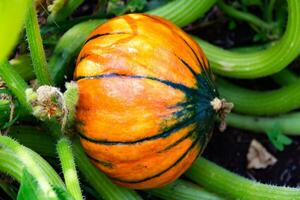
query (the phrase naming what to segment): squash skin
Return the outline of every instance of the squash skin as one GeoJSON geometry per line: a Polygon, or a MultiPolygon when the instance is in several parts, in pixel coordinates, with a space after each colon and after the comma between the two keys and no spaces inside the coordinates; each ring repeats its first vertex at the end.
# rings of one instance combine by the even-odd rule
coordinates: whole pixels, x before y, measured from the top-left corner
{"type": "Polygon", "coordinates": [[[211,135],[216,114],[210,103],[218,94],[213,82],[211,73],[207,59],[200,48],[188,35],[171,23],[159,17],[142,14],[129,14],[112,19],[95,29],[88,38],[78,57],[74,77],[79,87],[79,101],[77,107],[77,117],[82,146],[93,163],[116,183],[121,186],[138,189],[145,189],[164,186],[179,177],[193,162],[205,147],[211,135]]]}

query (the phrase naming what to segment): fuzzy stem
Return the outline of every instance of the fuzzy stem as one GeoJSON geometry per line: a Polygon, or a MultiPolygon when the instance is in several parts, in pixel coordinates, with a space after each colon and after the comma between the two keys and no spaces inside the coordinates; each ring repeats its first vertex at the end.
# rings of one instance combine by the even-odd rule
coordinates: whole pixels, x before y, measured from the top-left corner
{"type": "Polygon", "coordinates": [[[49,199],[57,199],[56,193],[54,192],[52,187],[49,183],[44,173],[41,169],[39,165],[36,164],[36,160],[25,150],[25,148],[12,139],[8,137],[4,136],[0,136],[0,145],[5,146],[3,147],[9,149],[12,151],[16,154],[16,156],[20,158],[22,163],[26,166],[27,169],[30,169],[30,173],[34,176],[44,192],[44,193],[49,195],[49,199]]]}
{"type": "Polygon", "coordinates": [[[66,185],[67,189],[74,198],[76,200],[82,200],[83,198],[80,187],[79,181],[76,170],[73,153],[71,147],[71,142],[65,137],[61,139],[60,139],[57,145],[57,151],[59,156],[66,185]]]}
{"type": "Polygon", "coordinates": [[[248,130],[255,132],[264,132],[271,129],[276,125],[283,133],[290,135],[300,135],[300,112],[294,112],[296,113],[292,113],[278,116],[274,117],[263,117],[251,116],[243,115],[232,113],[228,114],[226,118],[226,123],[230,126],[241,129],[248,130]]]}
{"type": "Polygon", "coordinates": [[[7,61],[4,61],[0,62],[0,76],[4,81],[8,87],[12,92],[18,99],[20,103],[26,110],[26,111],[31,112],[32,110],[31,105],[27,102],[26,98],[25,91],[28,87],[27,83],[23,80],[21,76],[17,73],[7,61]]]}
{"type": "Polygon", "coordinates": [[[258,27],[262,29],[268,30],[272,28],[274,26],[262,20],[254,15],[240,11],[231,6],[226,5],[223,1],[224,0],[219,0],[218,3],[219,8],[224,12],[231,17],[241,20],[243,20],[258,27]]]}
{"type": "Polygon", "coordinates": [[[80,170],[89,183],[93,186],[98,193],[101,194],[104,199],[117,200],[121,199],[128,200],[141,200],[142,198],[138,196],[138,195],[135,191],[124,188],[119,187],[113,183],[109,179],[106,175],[102,174],[95,166],[94,167],[84,152],[79,142],[75,142],[77,143],[73,143],[73,150],[75,154],[76,162],[80,170]]]}
{"type": "Polygon", "coordinates": [[[149,192],[155,196],[156,196],[162,199],[169,200],[220,200],[224,200],[224,199],[214,194],[210,193],[206,191],[200,187],[187,181],[181,180],[179,179],[174,182],[162,188],[147,190],[147,192],[149,192]]]}
{"type": "Polygon", "coordinates": [[[29,8],[28,14],[25,25],[26,30],[26,34],[28,41],[32,62],[36,76],[40,85],[52,85],[53,83],[50,76],[48,69],[48,67],[44,50],[41,37],[40,32],[35,5],[33,2],[32,4],[29,8]]]}
{"type": "Polygon", "coordinates": [[[194,38],[202,47],[210,62],[212,69],[215,73],[230,77],[241,78],[255,78],[262,77],[273,74],[283,69],[297,57],[300,53],[300,39],[299,35],[300,29],[300,0],[287,0],[288,4],[288,20],[285,32],[281,39],[274,45],[264,50],[248,53],[231,52],[231,51],[220,48],[194,37],[194,38]]]}
{"type": "Polygon", "coordinates": [[[189,178],[195,182],[201,185],[206,189],[210,191],[215,192],[218,194],[223,195],[230,199],[251,200],[292,200],[300,200],[300,189],[287,187],[283,187],[264,184],[251,180],[245,178],[231,172],[203,158],[198,158],[189,170],[184,174],[189,178]]]}
{"type": "Polygon", "coordinates": [[[78,93],[78,85],[74,82],[70,82],[72,83],[66,83],[66,90],[64,94],[65,104],[67,105],[65,105],[68,111],[67,118],[66,122],[68,126],[70,126],[74,125],[76,112],[76,106],[79,98],[78,93]]]}
{"type": "Polygon", "coordinates": [[[224,80],[219,78],[217,81],[218,88],[221,95],[223,97],[234,104],[234,108],[233,111],[246,114],[261,115],[265,115],[278,114],[288,112],[298,108],[300,108],[300,79],[289,85],[283,87],[279,89],[270,91],[259,91],[251,90],[239,87],[224,80]]]}
{"type": "Polygon", "coordinates": [[[169,20],[176,24],[177,26],[181,27],[186,26],[205,14],[216,2],[216,0],[203,0],[199,1],[191,0],[175,0],[177,1],[172,1],[169,3],[156,9],[148,11],[147,13],[150,14],[160,16],[169,20]]]}

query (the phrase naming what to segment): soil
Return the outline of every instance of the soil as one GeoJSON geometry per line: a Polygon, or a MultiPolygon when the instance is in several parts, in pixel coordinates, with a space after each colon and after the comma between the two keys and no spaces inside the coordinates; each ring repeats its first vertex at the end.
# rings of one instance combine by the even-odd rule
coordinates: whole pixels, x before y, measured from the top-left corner
{"type": "Polygon", "coordinates": [[[281,152],[275,149],[268,139],[265,134],[257,134],[255,133],[233,128],[228,128],[225,132],[221,133],[216,129],[213,136],[203,155],[206,158],[231,171],[239,174],[245,177],[264,183],[283,186],[291,186],[296,187],[300,186],[300,175],[299,171],[300,165],[300,137],[293,137],[293,143],[287,147],[281,152]],[[248,151],[249,145],[253,139],[257,140],[273,155],[278,159],[276,164],[265,169],[253,170],[246,170],[247,162],[246,155],[248,151]]]}

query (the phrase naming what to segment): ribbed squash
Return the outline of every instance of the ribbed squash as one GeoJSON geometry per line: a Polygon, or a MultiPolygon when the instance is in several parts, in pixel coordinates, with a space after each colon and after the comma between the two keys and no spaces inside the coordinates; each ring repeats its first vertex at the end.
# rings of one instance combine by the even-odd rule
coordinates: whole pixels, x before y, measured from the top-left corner
{"type": "Polygon", "coordinates": [[[97,167],[119,185],[132,188],[148,188],[159,187],[167,184],[179,177],[193,162],[202,151],[210,138],[216,113],[210,103],[218,95],[213,82],[207,59],[198,45],[185,33],[170,22],[159,17],[142,14],[130,14],[114,18],[95,29],[89,36],[84,45],[78,58],[74,77],[79,86],[79,102],[77,108],[78,127],[80,132],[81,143],[90,159],[97,167]]]}

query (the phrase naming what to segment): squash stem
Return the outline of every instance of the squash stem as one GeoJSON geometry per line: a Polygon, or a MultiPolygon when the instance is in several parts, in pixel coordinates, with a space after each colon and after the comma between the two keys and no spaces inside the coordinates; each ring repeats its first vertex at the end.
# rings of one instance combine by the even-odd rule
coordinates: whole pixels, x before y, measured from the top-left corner
{"type": "Polygon", "coordinates": [[[271,130],[275,126],[285,134],[290,135],[296,135],[294,136],[300,135],[300,112],[296,112],[288,114],[282,115],[281,115],[274,117],[261,117],[248,115],[244,115],[233,113],[228,114],[226,118],[226,122],[228,125],[233,127],[251,131],[255,132],[259,132],[263,133],[267,131],[267,130],[271,130]]]}
{"type": "Polygon", "coordinates": [[[194,38],[201,46],[209,60],[213,71],[218,74],[229,77],[242,78],[253,78],[264,77],[280,71],[293,61],[300,53],[300,39],[299,35],[300,31],[300,0],[287,0],[288,4],[288,19],[285,32],[279,41],[274,45],[270,46],[264,50],[247,53],[234,52],[220,48],[209,43],[194,37],[194,38]]]}
{"type": "Polygon", "coordinates": [[[93,166],[89,159],[88,159],[79,142],[78,141],[74,143],[73,143],[72,147],[75,154],[76,162],[80,170],[83,174],[86,179],[103,198],[106,199],[116,200],[123,199],[142,200],[142,199],[135,191],[124,188],[119,187],[113,183],[109,179],[106,175],[102,174],[95,166],[93,166]]]}
{"type": "Polygon", "coordinates": [[[149,192],[155,196],[156,196],[162,199],[169,200],[224,200],[223,198],[216,195],[212,193],[206,191],[202,188],[198,186],[187,181],[178,179],[172,183],[167,185],[162,188],[147,190],[147,192],[149,192]]]}
{"type": "Polygon", "coordinates": [[[291,111],[295,109],[300,108],[300,78],[293,83],[275,90],[267,91],[259,91],[242,88],[222,79],[218,78],[217,81],[217,86],[221,96],[225,98],[234,104],[234,111],[245,114],[260,115],[271,115],[285,113],[291,111]]]}
{"type": "Polygon", "coordinates": [[[48,69],[48,67],[44,50],[40,33],[36,10],[34,0],[29,8],[28,13],[28,15],[25,24],[26,34],[28,41],[32,62],[34,69],[34,71],[38,80],[39,84],[44,85],[52,85],[53,83],[50,76],[48,69]]]}
{"type": "Polygon", "coordinates": [[[260,28],[261,29],[265,30],[269,30],[273,28],[274,26],[273,24],[269,23],[266,22],[262,20],[254,15],[240,11],[231,6],[227,5],[222,1],[224,0],[219,0],[218,3],[218,7],[224,12],[231,17],[241,20],[243,20],[260,28]]]}
{"type": "Polygon", "coordinates": [[[293,199],[295,200],[300,199],[300,189],[296,188],[284,187],[264,184],[251,180],[247,179],[229,171],[203,158],[198,158],[192,166],[185,174],[188,178],[192,180],[202,186],[209,191],[222,195],[229,199],[252,200],[289,200],[293,199]]]}
{"type": "Polygon", "coordinates": [[[57,146],[57,150],[60,160],[64,177],[67,189],[74,198],[76,200],[82,200],[83,198],[81,191],[76,169],[74,159],[73,153],[71,147],[71,143],[69,139],[65,137],[64,137],[58,141],[57,146]]]}
{"type": "Polygon", "coordinates": [[[226,128],[226,124],[225,121],[226,115],[230,113],[234,106],[233,103],[228,102],[224,99],[220,99],[217,97],[215,97],[210,103],[213,108],[218,115],[221,122],[219,128],[222,133],[226,128]]]}
{"type": "MultiPolygon", "coordinates": [[[[37,164],[37,159],[35,159],[27,149],[12,139],[6,136],[0,136],[0,145],[2,146],[1,150],[6,151],[10,151],[15,155],[11,157],[8,158],[10,159],[17,158],[23,165],[25,167],[30,170],[30,173],[35,177],[37,181],[44,193],[49,195],[49,197],[53,197],[53,199],[56,199],[56,194],[53,189],[47,177],[39,164],[37,164]]],[[[13,169],[10,170],[14,170],[14,167],[13,169]]]]}

